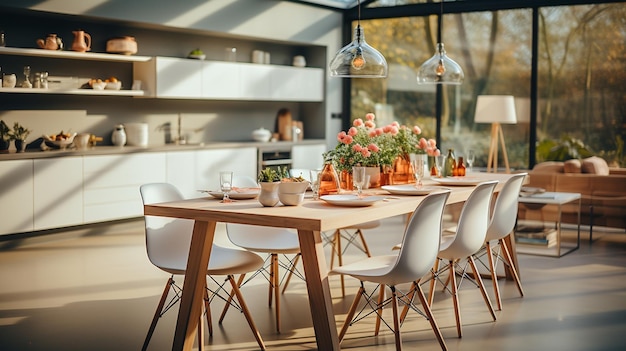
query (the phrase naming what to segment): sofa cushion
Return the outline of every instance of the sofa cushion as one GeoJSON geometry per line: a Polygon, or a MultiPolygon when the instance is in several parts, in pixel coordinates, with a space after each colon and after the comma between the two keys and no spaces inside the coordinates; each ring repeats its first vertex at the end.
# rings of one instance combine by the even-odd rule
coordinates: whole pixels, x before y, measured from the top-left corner
{"type": "Polygon", "coordinates": [[[609,168],[607,162],[603,159],[596,156],[591,157],[587,158],[582,161],[582,166],[581,168],[583,173],[589,173],[599,175],[609,175],[609,168]]]}
{"type": "Polygon", "coordinates": [[[545,161],[547,162],[542,162],[534,166],[532,171],[534,172],[549,173],[563,173],[564,171],[564,164],[563,162],[551,161],[545,161]]]}
{"type": "Polygon", "coordinates": [[[564,162],[564,173],[581,173],[582,171],[582,164],[580,160],[576,159],[571,159],[564,162]]]}

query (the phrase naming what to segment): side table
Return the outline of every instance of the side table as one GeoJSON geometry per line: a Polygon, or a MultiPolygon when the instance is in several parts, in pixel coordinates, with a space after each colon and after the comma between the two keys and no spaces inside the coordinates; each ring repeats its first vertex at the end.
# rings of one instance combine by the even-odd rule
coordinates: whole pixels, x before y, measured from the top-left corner
{"type": "Polygon", "coordinates": [[[521,253],[539,255],[559,257],[578,249],[580,245],[580,237],[581,195],[577,193],[553,192],[542,193],[519,197],[518,201],[523,207],[540,209],[546,206],[557,206],[557,214],[554,220],[547,220],[542,217],[540,221],[524,218],[518,218],[514,232],[515,236],[517,252],[521,253]],[[561,222],[562,209],[564,205],[577,202],[578,211],[577,232],[576,244],[564,243],[561,237],[562,233],[561,222]],[[546,226],[547,222],[553,223],[553,226],[546,226]]]}

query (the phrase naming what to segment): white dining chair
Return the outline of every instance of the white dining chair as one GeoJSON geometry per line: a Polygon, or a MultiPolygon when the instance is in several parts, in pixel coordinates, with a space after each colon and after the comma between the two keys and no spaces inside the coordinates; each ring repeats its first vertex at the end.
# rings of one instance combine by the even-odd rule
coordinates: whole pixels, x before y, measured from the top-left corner
{"type": "MultiPolygon", "coordinates": [[[[146,350],[160,317],[176,303],[180,300],[182,289],[174,280],[174,275],[185,275],[194,223],[192,220],[152,216],[145,216],[146,249],[148,258],[153,265],[171,275],[166,284],[144,342],[142,350],[146,350]],[[174,290],[174,297],[165,305],[170,290],[174,290]]],[[[209,292],[205,285],[204,301],[209,334],[212,335],[212,327],[209,302],[222,291],[224,283],[220,284],[212,276],[222,274],[231,285],[238,303],[233,305],[242,311],[251,330],[260,348],[265,351],[265,345],[233,276],[237,274],[243,274],[257,270],[264,264],[262,258],[252,252],[213,245],[207,269],[207,275],[218,284],[218,288],[212,292],[209,299],[209,292]]],[[[183,200],[183,196],[173,185],[166,183],[153,183],[140,186],[140,191],[143,203],[148,204],[183,200]]],[[[203,336],[202,317],[200,317],[198,332],[199,349],[203,349],[203,336]]]]}
{"type": "MultiPolygon", "coordinates": [[[[283,294],[294,274],[304,279],[303,275],[296,267],[300,257],[300,247],[297,232],[293,229],[226,223],[226,229],[228,237],[233,244],[240,247],[253,252],[269,254],[265,262],[248,280],[253,278],[260,274],[267,278],[269,282],[269,290],[268,305],[271,307],[274,300],[276,330],[279,334],[281,329],[280,316],[280,303],[279,294],[281,282],[283,286],[283,294]],[[279,267],[286,269],[286,273],[281,280],[279,272],[279,267]],[[282,254],[283,260],[279,259],[282,254]]],[[[251,187],[257,184],[254,179],[244,176],[235,176],[232,185],[242,187],[251,187]]],[[[222,321],[230,305],[226,304],[219,321],[222,321]]],[[[241,279],[240,285],[246,283],[241,279]]]]}
{"type": "Polygon", "coordinates": [[[451,293],[454,307],[457,331],[458,337],[462,337],[462,332],[457,279],[456,274],[461,275],[461,281],[470,280],[479,288],[493,320],[496,321],[496,316],[488,296],[472,255],[476,253],[484,244],[490,220],[490,208],[491,200],[497,181],[489,181],[478,184],[474,189],[463,206],[461,212],[457,226],[455,235],[442,235],[440,250],[431,274],[430,283],[429,306],[433,303],[436,281],[441,281],[440,276],[445,270],[449,272],[448,279],[451,286],[451,290],[447,288],[448,282],[444,283],[444,290],[451,293]],[[474,274],[473,280],[466,272],[468,263],[474,274]],[[439,260],[448,262],[445,266],[439,269],[439,260]],[[459,265],[461,261],[468,262],[463,266],[459,265]]]}
{"type": "MultiPolygon", "coordinates": [[[[367,258],[347,265],[334,268],[330,273],[335,274],[349,275],[360,280],[361,284],[347,315],[339,335],[340,343],[344,337],[349,326],[372,312],[364,312],[369,305],[378,318],[382,319],[382,307],[392,304],[393,328],[386,321],[385,324],[394,332],[396,350],[401,350],[402,346],[398,308],[398,303],[404,304],[407,308],[411,308],[428,319],[442,350],[447,350],[445,342],[421,288],[419,283],[420,279],[430,271],[437,257],[439,251],[443,212],[450,190],[434,193],[425,197],[412,214],[405,229],[400,249],[394,254],[367,258]],[[391,297],[386,300],[379,298],[378,302],[372,300],[375,291],[369,294],[366,290],[364,282],[372,282],[378,284],[377,289],[384,289],[387,285],[391,291],[391,297]],[[411,283],[409,291],[405,294],[398,289],[398,284],[411,283]],[[367,302],[355,318],[355,314],[361,298],[365,298],[367,302]],[[423,314],[413,302],[415,295],[419,298],[423,311],[423,314]]],[[[379,293],[379,297],[385,295],[379,293]]]]}
{"type": "Polygon", "coordinates": [[[502,261],[505,268],[513,278],[520,294],[523,298],[524,294],[518,273],[518,269],[515,265],[508,247],[504,241],[507,236],[513,231],[517,219],[518,209],[518,199],[524,179],[528,173],[520,173],[514,175],[506,181],[501,190],[498,194],[492,211],[491,220],[483,247],[472,256],[489,270],[494,290],[494,293],[497,304],[498,310],[502,310],[502,305],[497,274],[497,262],[502,261]],[[488,262],[488,266],[481,259],[487,255],[488,262]]]}

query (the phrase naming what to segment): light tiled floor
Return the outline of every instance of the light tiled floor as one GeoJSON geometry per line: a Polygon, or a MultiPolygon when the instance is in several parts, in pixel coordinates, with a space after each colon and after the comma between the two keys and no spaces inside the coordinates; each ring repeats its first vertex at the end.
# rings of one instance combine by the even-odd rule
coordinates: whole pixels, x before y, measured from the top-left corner
{"type": "MultiPolygon", "coordinates": [[[[35,239],[0,242],[0,350],[139,350],[168,275],[151,265],[145,254],[142,221],[136,220],[63,232],[35,239]]],[[[433,309],[450,350],[622,350],[626,344],[623,337],[626,330],[626,233],[594,233],[595,242],[590,246],[585,232],[580,249],[561,258],[519,255],[522,280],[526,295],[520,299],[513,282],[501,281],[504,309],[497,312],[498,321],[492,322],[478,291],[467,283],[460,292],[464,335],[462,339],[456,337],[451,299],[443,293],[437,293],[433,309]]],[[[311,350],[316,348],[304,282],[294,279],[281,301],[283,333],[277,335],[274,330],[274,312],[267,305],[267,285],[263,279],[256,279],[242,289],[269,350],[311,350]]],[[[210,350],[254,350],[258,348],[242,316],[232,310],[222,326],[216,325],[213,338],[205,342],[210,350]]],[[[374,321],[370,317],[350,328],[342,345],[343,349],[375,350],[394,350],[393,335],[385,330],[376,338],[372,333],[374,321]]],[[[405,349],[440,350],[426,321],[413,312],[402,329],[405,349]]],[[[384,254],[399,240],[403,224],[401,217],[385,220],[383,227],[365,233],[373,254],[384,254]]],[[[149,350],[171,350],[176,308],[159,322],[149,350]]],[[[347,297],[341,299],[338,278],[332,277],[331,285],[338,325],[342,322],[359,283],[348,278],[347,297]]],[[[358,250],[348,250],[346,258],[348,262],[360,258],[358,250]]],[[[214,321],[218,318],[222,303],[216,300],[213,306],[214,321]]],[[[221,228],[217,241],[228,244],[221,228]]]]}

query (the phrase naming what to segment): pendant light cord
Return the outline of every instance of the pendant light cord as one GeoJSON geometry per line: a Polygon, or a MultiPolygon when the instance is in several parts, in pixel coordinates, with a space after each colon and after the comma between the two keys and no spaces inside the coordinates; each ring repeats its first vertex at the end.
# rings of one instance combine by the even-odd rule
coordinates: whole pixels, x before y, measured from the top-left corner
{"type": "Polygon", "coordinates": [[[444,0],[440,0],[440,14],[438,18],[437,40],[438,44],[442,42],[442,35],[443,15],[443,4],[444,0]]]}

